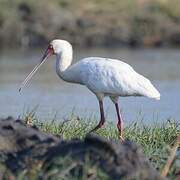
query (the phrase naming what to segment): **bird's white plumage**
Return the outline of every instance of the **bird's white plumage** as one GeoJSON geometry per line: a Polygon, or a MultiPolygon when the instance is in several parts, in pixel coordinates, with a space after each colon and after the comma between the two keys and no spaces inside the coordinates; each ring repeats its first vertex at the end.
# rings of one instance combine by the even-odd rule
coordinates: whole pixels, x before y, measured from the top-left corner
{"type": "Polygon", "coordinates": [[[57,55],[56,66],[56,70],[58,75],[65,80],[70,82],[77,83],[87,86],[90,90],[98,96],[102,96],[102,97],[107,95],[112,97],[125,96],[146,96],[150,98],[160,99],[160,94],[148,79],[143,76],[139,74],[128,64],[119,60],[114,59],[97,57],[93,57],[85,58],[74,64],[70,66],[72,59],[72,48],[70,44],[66,41],[60,40],[55,40],[52,44],[55,50],[60,53],[57,55]]]}
{"type": "Polygon", "coordinates": [[[69,71],[73,72],[74,76],[72,77],[76,77],[79,83],[84,85],[86,86],[92,91],[97,94],[98,93],[103,93],[104,95],[123,96],[147,96],[147,97],[159,99],[160,95],[159,93],[147,78],[146,78],[134,71],[134,69],[129,65],[119,60],[106,58],[94,57],[91,57],[83,59],[70,67],[69,71]],[[78,74],[80,75],[75,75],[78,74]]]}

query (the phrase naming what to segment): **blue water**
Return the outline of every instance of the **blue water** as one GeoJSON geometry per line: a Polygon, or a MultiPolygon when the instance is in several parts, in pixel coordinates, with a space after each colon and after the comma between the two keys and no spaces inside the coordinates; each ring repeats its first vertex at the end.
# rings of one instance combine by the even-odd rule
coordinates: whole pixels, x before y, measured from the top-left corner
{"type": "MultiPolygon", "coordinates": [[[[95,96],[86,88],[80,85],[66,83],[59,79],[55,72],[54,67],[55,61],[53,57],[46,63],[36,75],[29,86],[19,95],[18,88],[21,82],[32,69],[41,56],[42,50],[38,50],[36,51],[27,52],[21,51],[13,51],[10,53],[6,53],[8,51],[0,52],[0,100],[1,104],[0,113],[1,118],[10,115],[16,117],[21,116],[29,110],[31,110],[36,107],[36,116],[43,121],[47,120],[51,120],[55,117],[57,121],[68,117],[73,113],[74,116],[85,117],[87,118],[92,117],[99,118],[99,113],[98,102],[95,96]]],[[[153,122],[161,123],[165,122],[168,118],[174,119],[180,123],[179,111],[180,113],[180,96],[179,92],[180,88],[180,51],[173,49],[158,49],[140,50],[118,49],[102,49],[82,50],[78,49],[75,53],[75,59],[79,59],[88,56],[99,56],[117,58],[123,57],[127,63],[131,64],[138,72],[149,78],[161,93],[161,101],[156,101],[151,99],[140,97],[125,97],[120,98],[120,105],[124,119],[127,124],[135,120],[139,120],[149,124],[153,122]]],[[[114,107],[108,97],[105,101],[106,120],[111,121],[117,120],[114,107]]]]}

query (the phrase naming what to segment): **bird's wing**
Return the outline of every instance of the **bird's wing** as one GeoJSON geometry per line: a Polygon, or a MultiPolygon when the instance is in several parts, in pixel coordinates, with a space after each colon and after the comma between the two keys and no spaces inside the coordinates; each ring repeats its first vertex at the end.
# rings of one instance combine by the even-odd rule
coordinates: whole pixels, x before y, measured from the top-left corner
{"type": "Polygon", "coordinates": [[[157,91],[148,79],[139,74],[129,65],[119,60],[103,58],[95,58],[91,57],[93,58],[87,58],[82,61],[81,68],[80,72],[83,83],[85,85],[90,89],[95,92],[101,92],[109,94],[113,94],[123,96],[137,95],[138,96],[146,96],[151,97],[156,96],[158,97],[159,95],[157,91]]]}
{"type": "Polygon", "coordinates": [[[102,92],[112,94],[119,94],[123,95],[127,94],[128,91],[129,93],[128,86],[131,86],[133,78],[132,74],[133,70],[132,67],[125,63],[124,62],[112,59],[102,58],[90,58],[84,60],[83,63],[81,70],[81,76],[85,85],[90,89],[96,92],[102,92]]]}

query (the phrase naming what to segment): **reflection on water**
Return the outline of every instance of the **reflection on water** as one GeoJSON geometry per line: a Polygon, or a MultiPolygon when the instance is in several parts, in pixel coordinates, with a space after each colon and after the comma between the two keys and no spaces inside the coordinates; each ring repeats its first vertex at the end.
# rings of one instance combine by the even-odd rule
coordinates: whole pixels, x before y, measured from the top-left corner
{"type": "MultiPolygon", "coordinates": [[[[55,72],[55,62],[54,57],[48,60],[39,71],[31,82],[28,88],[24,89],[20,95],[18,91],[18,87],[27,74],[30,72],[41,56],[42,51],[20,52],[9,52],[5,51],[0,53],[0,100],[1,104],[0,115],[4,117],[11,115],[17,117],[23,114],[23,112],[33,108],[38,105],[37,116],[42,120],[52,120],[55,114],[57,119],[61,119],[70,115],[73,111],[77,116],[84,117],[96,116],[99,117],[98,103],[95,96],[83,86],[66,83],[59,79],[55,72]]],[[[132,122],[132,120],[143,119],[147,122],[158,121],[159,123],[170,117],[174,118],[178,121],[180,121],[179,115],[180,109],[180,96],[179,92],[180,86],[180,50],[163,49],[139,50],[117,49],[97,49],[85,50],[77,49],[74,54],[75,60],[90,56],[98,56],[116,58],[123,58],[125,61],[133,66],[135,70],[147,77],[154,83],[161,93],[161,101],[156,101],[145,98],[135,97],[121,98],[120,103],[124,117],[126,122],[132,122]]],[[[108,120],[114,120],[116,119],[114,107],[110,101],[106,98],[105,103],[106,115],[108,120]]]]}

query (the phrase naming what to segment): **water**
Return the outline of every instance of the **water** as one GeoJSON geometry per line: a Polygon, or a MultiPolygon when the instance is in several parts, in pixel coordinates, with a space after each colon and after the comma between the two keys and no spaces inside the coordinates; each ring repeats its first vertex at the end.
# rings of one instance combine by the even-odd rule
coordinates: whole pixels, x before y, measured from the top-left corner
{"type": "MultiPolygon", "coordinates": [[[[50,58],[49,61],[44,64],[32,80],[30,85],[19,94],[18,89],[20,84],[25,77],[32,69],[38,61],[42,54],[41,49],[36,51],[4,51],[0,52],[0,100],[1,104],[0,113],[1,118],[10,115],[16,117],[20,116],[27,111],[37,107],[36,114],[37,117],[42,120],[51,120],[56,116],[57,120],[69,117],[72,112],[76,116],[88,118],[94,116],[98,119],[99,115],[98,101],[95,96],[86,88],[80,85],[66,83],[59,79],[55,72],[55,58],[50,58]]],[[[88,49],[90,50],[75,49],[75,60],[90,56],[98,56],[116,58],[124,57],[124,61],[132,65],[136,71],[149,78],[161,93],[161,101],[155,101],[151,99],[140,97],[129,97],[119,99],[125,121],[129,123],[135,120],[143,120],[148,123],[156,122],[159,123],[165,122],[168,118],[172,118],[179,122],[180,122],[179,111],[180,113],[180,95],[179,91],[180,87],[180,51],[177,49],[148,49],[144,50],[116,49],[88,49]]],[[[115,108],[109,99],[105,99],[105,104],[106,118],[110,121],[116,121],[115,108]]]]}

